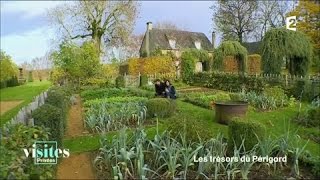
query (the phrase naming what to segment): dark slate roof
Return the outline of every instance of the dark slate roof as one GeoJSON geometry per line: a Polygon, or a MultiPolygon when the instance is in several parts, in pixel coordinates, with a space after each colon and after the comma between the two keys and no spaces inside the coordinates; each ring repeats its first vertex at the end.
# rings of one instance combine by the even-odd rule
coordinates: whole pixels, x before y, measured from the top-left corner
{"type": "Polygon", "coordinates": [[[252,54],[260,54],[260,48],[259,50],[261,42],[262,41],[257,41],[259,42],[243,42],[242,44],[247,50],[249,55],[252,54]]]}
{"type": "MultiPolygon", "coordinates": [[[[211,43],[204,33],[196,32],[183,31],[179,30],[165,29],[161,29],[153,28],[150,32],[150,52],[154,51],[157,47],[163,50],[168,49],[172,49],[169,43],[169,39],[174,39],[176,42],[176,46],[175,44],[176,49],[180,49],[195,48],[195,41],[200,41],[201,43],[201,49],[208,50],[206,51],[211,51],[212,49],[212,45],[211,43]]],[[[145,48],[145,36],[141,47],[145,48]]]]}

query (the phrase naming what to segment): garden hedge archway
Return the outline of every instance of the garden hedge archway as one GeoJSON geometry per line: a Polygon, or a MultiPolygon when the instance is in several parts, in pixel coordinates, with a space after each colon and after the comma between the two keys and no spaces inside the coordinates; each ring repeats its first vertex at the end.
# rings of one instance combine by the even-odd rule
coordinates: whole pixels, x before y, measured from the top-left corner
{"type": "Polygon", "coordinates": [[[239,61],[238,64],[239,72],[243,72],[242,73],[246,72],[247,54],[248,54],[247,49],[243,46],[237,41],[225,41],[221,43],[221,44],[214,52],[214,61],[213,65],[214,69],[219,70],[223,70],[223,61],[226,56],[233,56],[239,61]]]}
{"type": "Polygon", "coordinates": [[[268,31],[265,35],[262,41],[261,47],[262,59],[262,68],[264,73],[273,74],[280,74],[285,61],[284,60],[288,61],[287,67],[291,75],[299,75],[303,76],[307,74],[309,64],[311,60],[312,54],[312,45],[309,38],[301,32],[297,31],[293,31],[282,28],[275,28],[268,31]]]}

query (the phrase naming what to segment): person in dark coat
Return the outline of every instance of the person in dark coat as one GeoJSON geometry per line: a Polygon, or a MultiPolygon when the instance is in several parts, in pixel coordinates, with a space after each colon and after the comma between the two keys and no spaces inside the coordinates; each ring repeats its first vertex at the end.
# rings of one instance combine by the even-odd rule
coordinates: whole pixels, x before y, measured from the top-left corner
{"type": "Polygon", "coordinates": [[[158,79],[156,79],[155,82],[155,96],[159,96],[164,97],[165,95],[165,84],[158,79]]]}
{"type": "Polygon", "coordinates": [[[177,98],[176,93],[175,87],[171,84],[169,80],[166,80],[165,83],[165,94],[166,98],[175,99],[177,98]]]}

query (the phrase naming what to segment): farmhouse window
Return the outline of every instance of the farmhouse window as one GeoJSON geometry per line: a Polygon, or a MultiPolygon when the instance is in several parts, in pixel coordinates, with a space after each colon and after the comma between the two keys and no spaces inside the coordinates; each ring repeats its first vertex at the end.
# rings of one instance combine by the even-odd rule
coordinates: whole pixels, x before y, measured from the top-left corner
{"type": "Polygon", "coordinates": [[[171,48],[174,49],[175,49],[176,43],[176,41],[172,39],[170,39],[169,42],[171,48]]]}
{"type": "Polygon", "coordinates": [[[201,49],[201,42],[200,41],[196,41],[195,44],[195,46],[198,50],[201,49]]]}

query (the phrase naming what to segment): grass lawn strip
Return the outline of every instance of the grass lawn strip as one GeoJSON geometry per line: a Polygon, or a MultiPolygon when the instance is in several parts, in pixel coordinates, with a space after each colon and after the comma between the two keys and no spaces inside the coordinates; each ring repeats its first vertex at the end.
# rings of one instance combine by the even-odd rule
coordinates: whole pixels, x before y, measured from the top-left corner
{"type": "Polygon", "coordinates": [[[0,89],[0,100],[3,101],[22,100],[23,102],[13,108],[2,115],[0,117],[0,122],[1,126],[10,120],[18,113],[21,108],[27,105],[31,102],[32,102],[33,98],[42,92],[48,89],[51,85],[52,84],[48,81],[44,81],[40,82],[39,81],[37,82],[33,82],[29,83],[19,86],[0,89]]]}

